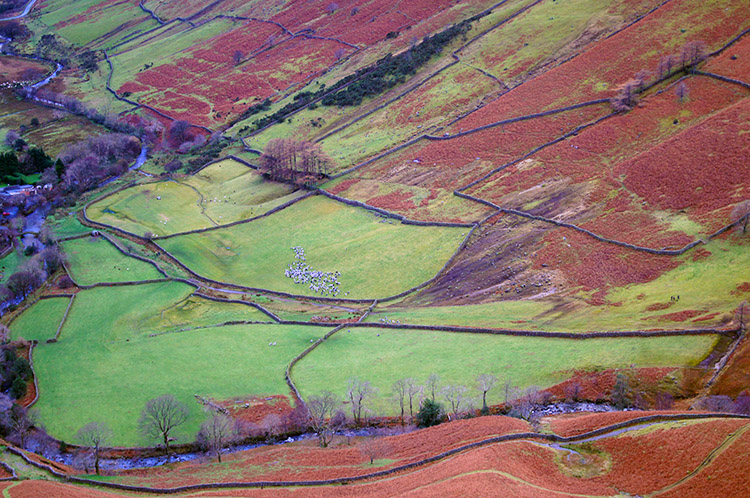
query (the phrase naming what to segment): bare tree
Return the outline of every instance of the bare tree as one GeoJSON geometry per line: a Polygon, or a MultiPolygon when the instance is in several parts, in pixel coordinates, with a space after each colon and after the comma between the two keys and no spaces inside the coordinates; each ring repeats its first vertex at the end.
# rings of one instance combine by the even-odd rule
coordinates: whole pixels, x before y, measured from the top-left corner
{"type": "Polygon", "coordinates": [[[175,146],[178,146],[192,138],[189,133],[189,129],[191,126],[187,121],[181,120],[174,120],[170,125],[168,133],[169,138],[175,146]]]}
{"type": "Polygon", "coordinates": [[[654,405],[657,410],[669,410],[673,408],[674,404],[674,398],[669,392],[661,391],[656,394],[654,405]]]}
{"type": "Polygon", "coordinates": [[[541,404],[542,400],[543,399],[538,387],[534,386],[530,386],[518,397],[514,403],[514,407],[511,413],[516,416],[528,421],[534,421],[534,411],[539,404],[541,404]]]}
{"type": "Polygon", "coordinates": [[[635,80],[630,80],[618,88],[618,92],[610,101],[613,108],[616,112],[625,112],[636,106],[637,99],[636,95],[639,82],[635,80]]]}
{"type": "Polygon", "coordinates": [[[737,230],[741,230],[742,234],[747,234],[748,223],[750,219],[750,200],[746,200],[737,204],[733,209],[730,217],[731,223],[736,224],[737,230]]]}
{"type": "Polygon", "coordinates": [[[368,400],[377,393],[377,389],[372,386],[369,381],[361,381],[355,378],[356,379],[349,379],[347,383],[347,397],[349,401],[353,419],[355,424],[358,425],[362,422],[362,413],[368,400]]]}
{"type": "Polygon", "coordinates": [[[440,378],[437,373],[433,373],[429,375],[425,385],[425,392],[430,394],[431,398],[434,403],[435,400],[436,392],[440,384],[440,378]]]}
{"type": "Polygon", "coordinates": [[[684,45],[680,55],[681,64],[683,69],[687,69],[697,64],[706,58],[706,44],[702,41],[697,40],[689,42],[684,45]]]}
{"type": "Polygon", "coordinates": [[[320,447],[327,447],[331,442],[339,424],[343,424],[340,417],[334,417],[339,413],[338,409],[341,403],[337,396],[329,391],[323,391],[320,395],[310,396],[306,403],[309,415],[309,424],[311,428],[317,435],[320,447]]]}
{"type": "Polygon", "coordinates": [[[579,382],[575,381],[566,385],[564,390],[567,402],[575,402],[580,400],[582,393],[582,386],[579,382]]]}
{"type": "Polygon", "coordinates": [[[454,417],[457,417],[462,404],[468,399],[468,388],[462,385],[449,385],[441,388],[441,393],[450,404],[454,417]]]}
{"type": "Polygon", "coordinates": [[[149,400],[146,404],[141,414],[139,421],[139,429],[144,436],[154,438],[160,438],[164,444],[167,457],[169,458],[169,442],[174,440],[170,435],[173,430],[187,420],[189,413],[188,407],[175,399],[174,395],[168,394],[149,400]]]}
{"type": "Polygon", "coordinates": [[[59,247],[55,245],[44,248],[39,255],[42,264],[47,273],[53,273],[63,266],[65,258],[59,247]]]}
{"type": "Polygon", "coordinates": [[[482,393],[482,413],[488,413],[488,407],[486,401],[486,397],[487,393],[495,387],[498,383],[498,379],[494,376],[490,374],[481,374],[476,378],[478,388],[482,393]]]}
{"type": "Polygon", "coordinates": [[[504,394],[504,403],[507,408],[513,401],[515,397],[516,390],[512,383],[511,379],[507,379],[503,386],[504,394]]]}
{"type": "Polygon", "coordinates": [[[645,69],[641,69],[635,74],[634,79],[636,83],[636,91],[640,92],[644,91],[653,73],[645,69]]]}
{"type": "Polygon", "coordinates": [[[404,425],[405,401],[407,393],[407,379],[399,379],[392,384],[392,392],[394,399],[398,402],[400,409],[400,421],[401,425],[404,425]]]}
{"type": "Polygon", "coordinates": [[[328,14],[332,14],[336,12],[339,8],[339,4],[335,2],[332,2],[327,5],[325,9],[328,14]]]}
{"type": "Polygon", "coordinates": [[[16,404],[14,404],[11,409],[10,418],[10,435],[19,442],[19,446],[24,449],[26,440],[34,428],[37,422],[37,416],[34,410],[27,411],[26,409],[16,404]]]}
{"type": "Polygon", "coordinates": [[[217,456],[218,462],[221,462],[221,451],[232,441],[234,434],[233,430],[234,426],[233,419],[221,413],[214,413],[211,417],[203,422],[197,436],[198,442],[209,452],[215,452],[217,456]]]}
{"type": "Polygon", "coordinates": [[[8,342],[10,338],[10,330],[6,325],[2,324],[0,324],[0,343],[4,344],[8,342]]]}
{"type": "Polygon", "coordinates": [[[346,54],[346,51],[342,46],[335,51],[334,55],[337,61],[343,58],[346,54]]]}
{"type": "Polygon", "coordinates": [[[113,434],[110,428],[106,424],[98,422],[91,422],[80,428],[76,435],[76,439],[84,446],[90,447],[93,451],[95,471],[97,475],[101,472],[99,464],[101,447],[108,444],[112,440],[113,434]]]}
{"type": "Polygon", "coordinates": [[[359,449],[362,454],[369,459],[371,465],[373,465],[375,459],[384,458],[390,451],[390,445],[382,439],[373,437],[360,444],[359,449]]]}
{"type": "Polygon", "coordinates": [[[423,391],[423,387],[417,383],[415,379],[411,378],[408,378],[405,380],[406,384],[406,393],[408,397],[409,401],[409,407],[410,419],[413,419],[414,415],[413,410],[413,404],[415,397],[420,395],[423,391]]]}

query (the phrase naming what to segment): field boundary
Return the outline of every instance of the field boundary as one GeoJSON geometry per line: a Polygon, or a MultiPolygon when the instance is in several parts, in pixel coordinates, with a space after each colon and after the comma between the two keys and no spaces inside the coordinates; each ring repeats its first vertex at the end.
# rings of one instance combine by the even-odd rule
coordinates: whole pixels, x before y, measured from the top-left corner
{"type": "Polygon", "coordinates": [[[283,325],[283,321],[279,317],[269,310],[259,304],[250,301],[236,300],[224,298],[221,298],[202,293],[197,290],[192,294],[200,298],[217,302],[241,304],[252,307],[265,314],[275,322],[283,325]]]}
{"type": "MultiPolygon", "coordinates": [[[[307,406],[297,387],[292,378],[292,369],[302,359],[337,332],[348,326],[353,325],[350,323],[342,323],[331,330],[322,337],[317,340],[311,345],[293,359],[287,367],[285,374],[285,379],[287,384],[300,405],[304,407],[306,412],[308,411],[307,406]]],[[[367,310],[355,323],[361,323],[377,305],[378,301],[376,298],[367,310]]]]}
{"type": "Polygon", "coordinates": [[[8,464],[2,461],[0,461],[0,465],[4,470],[10,474],[12,475],[9,477],[0,478],[0,482],[9,481],[14,481],[18,480],[18,476],[14,468],[8,464]]]}
{"type": "Polygon", "coordinates": [[[740,80],[720,75],[712,72],[708,72],[696,70],[692,70],[692,74],[697,75],[704,76],[719,80],[725,82],[739,85],[744,87],[750,90],[750,84],[740,80]]]}
{"type": "MultiPolygon", "coordinates": [[[[374,328],[400,330],[427,331],[443,332],[531,337],[580,340],[612,338],[647,338],[681,336],[718,335],[732,336],[740,332],[739,328],[726,329],[718,328],[653,330],[603,331],[579,332],[548,331],[478,327],[435,325],[404,324],[363,322],[357,321],[345,324],[352,328],[374,328]]],[[[281,324],[298,325],[317,325],[314,323],[291,321],[282,321],[281,324]]]]}
{"type": "Polygon", "coordinates": [[[56,331],[54,337],[46,340],[47,343],[55,343],[57,342],[62,329],[66,321],[71,308],[75,299],[76,295],[75,294],[70,296],[69,302],[59,324],[56,331]]]}
{"type": "Polygon", "coordinates": [[[570,444],[624,429],[650,423],[668,422],[690,420],[729,419],[750,420],[750,415],[719,413],[683,413],[681,414],[659,414],[640,417],[592,430],[578,435],[570,436],[532,432],[513,433],[497,436],[466,444],[420,460],[388,469],[360,475],[321,480],[287,481],[225,482],[196,484],[169,488],[161,488],[129,485],[82,478],[61,472],[46,464],[32,460],[21,450],[14,446],[7,446],[8,451],[20,457],[27,463],[48,472],[54,476],[75,484],[137,492],[171,494],[210,489],[242,488],[289,487],[303,486],[307,487],[340,484],[346,484],[391,476],[436,462],[473,449],[489,445],[513,441],[529,441],[540,440],[560,444],[570,444]]]}
{"type": "Polygon", "coordinates": [[[33,352],[35,348],[38,344],[38,341],[34,340],[30,342],[29,351],[29,366],[32,373],[34,387],[35,389],[35,396],[26,406],[27,409],[31,407],[38,401],[40,394],[38,382],[38,377],[34,368],[33,359],[33,352]]]}

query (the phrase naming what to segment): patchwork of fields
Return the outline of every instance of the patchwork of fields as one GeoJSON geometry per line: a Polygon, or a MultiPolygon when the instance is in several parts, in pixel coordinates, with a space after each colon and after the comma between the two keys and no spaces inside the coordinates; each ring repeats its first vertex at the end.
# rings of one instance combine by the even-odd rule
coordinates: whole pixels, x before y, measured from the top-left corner
{"type": "MultiPolygon", "coordinates": [[[[166,174],[165,162],[196,157],[170,144],[149,144],[150,154],[160,158],[97,191],[65,202],[46,222],[66,262],[40,289],[6,309],[9,339],[36,342],[30,353],[38,389],[27,395],[49,435],[72,444],[80,427],[93,420],[108,424],[114,435],[108,446],[152,446],[137,426],[145,402],[166,393],[188,406],[189,418],[172,434],[177,444],[194,442],[209,399],[271,434],[295,408],[327,390],[343,400],[353,379],[371,383],[366,416],[395,417],[401,412],[392,385],[407,377],[422,388],[414,404],[428,397],[428,378],[438,376],[437,398],[447,406],[450,388],[465,388],[464,410],[480,408],[476,377],[491,373],[499,382],[487,395],[490,405],[505,403],[509,394],[545,389],[558,401],[576,384],[596,402],[615,397],[615,379],[647,379],[683,411],[699,396],[726,395],[732,404],[748,391],[745,301],[750,300],[750,240],[738,206],[750,198],[750,11],[743,2],[686,0],[327,1],[292,0],[137,2],[43,0],[28,19],[27,55],[50,41],[46,34],[96,56],[97,69],[65,68],[54,89],[130,119],[156,115],[167,131],[176,119],[225,146],[223,159],[166,174]],[[257,155],[278,138],[310,141],[331,158],[329,173],[315,186],[271,181],[257,155]],[[326,95],[381,85],[355,105],[324,105],[326,95]],[[410,56],[442,39],[423,65],[409,66],[410,56]],[[443,29],[465,21],[464,31],[445,41],[443,29]],[[371,76],[394,59],[402,63],[379,80],[371,76]]],[[[393,479],[310,490],[312,495],[355,490],[371,497],[415,491],[426,495],[483,494],[488,489],[515,489],[519,495],[632,493],[680,496],[730,495],[743,484],[739,457],[749,438],[745,421],[687,420],[650,422],[561,446],[539,436],[470,448],[393,479]]],[[[212,482],[331,478],[395,468],[486,437],[525,432],[572,435],[607,425],[595,416],[545,418],[542,427],[494,416],[434,430],[434,440],[410,434],[386,439],[390,447],[367,465],[357,442],[325,451],[303,442],[284,453],[269,446],[216,465],[176,465],[166,473],[124,472],[102,479],[120,484],[171,486],[212,482]]],[[[24,138],[55,155],[69,143],[108,131],[86,119],[24,101],[5,88],[0,89],[0,139],[23,126],[24,138]]],[[[1,57],[0,84],[50,67],[26,58],[1,57]]],[[[29,263],[35,251],[17,247],[0,259],[0,283],[29,263]]],[[[0,487],[7,496],[24,496],[27,481],[0,487]]],[[[657,407],[645,387],[630,402],[657,407]]],[[[0,460],[26,469],[10,452],[0,451],[0,460]]],[[[632,416],[620,412],[604,416],[608,425],[632,416]]]]}

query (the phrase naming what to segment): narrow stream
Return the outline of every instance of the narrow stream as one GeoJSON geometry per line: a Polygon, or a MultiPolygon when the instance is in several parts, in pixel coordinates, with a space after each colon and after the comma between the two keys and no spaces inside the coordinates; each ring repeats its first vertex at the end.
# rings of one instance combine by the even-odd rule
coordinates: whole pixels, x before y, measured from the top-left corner
{"type": "MultiPolygon", "coordinates": [[[[100,464],[104,469],[113,470],[122,470],[138,468],[148,468],[161,466],[168,463],[165,455],[155,457],[115,458],[101,459],[100,464]]],[[[572,413],[580,411],[596,412],[611,411],[618,411],[612,405],[588,403],[561,403],[547,406],[543,408],[551,414],[566,413],[572,413]]],[[[221,453],[228,454],[264,446],[272,446],[291,443],[302,440],[312,439],[317,436],[313,433],[305,433],[298,436],[291,437],[283,441],[272,443],[263,443],[234,446],[226,449],[221,453]]],[[[369,428],[351,429],[338,432],[336,437],[352,437],[373,436],[377,434],[382,434],[382,429],[374,426],[369,428]]],[[[663,422],[655,422],[622,429],[570,444],[576,444],[615,436],[631,430],[636,430],[663,422]]],[[[179,454],[171,457],[170,462],[184,462],[206,457],[206,453],[198,451],[179,454]]],[[[73,465],[73,454],[64,454],[51,457],[56,461],[68,465],[73,465]]],[[[535,443],[533,443],[574,454],[579,454],[574,450],[564,448],[556,443],[535,443]]]]}

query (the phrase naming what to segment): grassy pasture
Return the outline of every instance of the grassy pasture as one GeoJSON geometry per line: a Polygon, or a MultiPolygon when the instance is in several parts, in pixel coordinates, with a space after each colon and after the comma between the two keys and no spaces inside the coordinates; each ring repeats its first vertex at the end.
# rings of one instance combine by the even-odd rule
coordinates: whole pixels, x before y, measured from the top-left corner
{"type": "Polygon", "coordinates": [[[68,259],[68,267],[74,280],[80,284],[85,285],[107,282],[120,282],[159,279],[164,277],[152,265],[136,259],[125,256],[102,237],[71,240],[61,244],[68,259]]]}
{"type": "Polygon", "coordinates": [[[511,300],[472,305],[411,307],[407,304],[397,304],[387,307],[380,307],[365,320],[374,324],[385,318],[410,325],[444,325],[573,332],[652,329],[686,329],[718,326],[730,316],[742,299],[750,299],[750,291],[738,287],[744,282],[737,275],[737,269],[750,267],[750,253],[747,242],[743,243],[736,233],[725,240],[715,240],[704,247],[712,254],[694,261],[694,253],[690,252],[683,256],[681,265],[650,282],[630,285],[613,289],[607,294],[607,301],[618,304],[595,306],[585,302],[591,295],[582,293],[578,296],[549,299],[511,300]],[[693,313],[690,318],[681,318],[674,314],[693,313]],[[679,301],[673,303],[669,297],[680,295],[679,301]]]}
{"type": "MultiPolygon", "coordinates": [[[[476,397],[475,377],[486,372],[496,376],[503,382],[508,379],[516,386],[523,388],[533,385],[546,387],[566,379],[566,372],[578,369],[597,369],[635,367],[696,365],[707,355],[716,342],[716,336],[649,338],[629,338],[578,340],[501,336],[423,331],[381,329],[374,326],[370,328],[343,329],[298,363],[292,374],[304,397],[328,390],[344,396],[348,379],[356,377],[371,382],[380,391],[372,406],[376,414],[395,414],[396,404],[391,400],[390,387],[398,379],[412,377],[423,383],[431,373],[437,373],[444,384],[460,384],[471,388],[476,397]]],[[[490,393],[491,402],[500,402],[499,393],[490,393]]]]}
{"type": "Polygon", "coordinates": [[[160,334],[177,331],[189,327],[203,327],[220,324],[230,321],[270,321],[269,317],[255,308],[243,304],[216,302],[194,296],[190,296],[185,299],[177,302],[144,320],[142,328],[150,330],[152,334],[160,334]]]}
{"type": "Polygon", "coordinates": [[[56,238],[60,238],[83,234],[91,232],[91,229],[81,224],[76,215],[76,213],[70,214],[65,213],[64,215],[53,217],[49,217],[45,220],[45,224],[51,228],[56,238]]]}
{"type": "Polygon", "coordinates": [[[318,195],[293,205],[269,217],[245,224],[203,233],[180,236],[158,242],[167,250],[200,275],[220,281],[299,294],[314,295],[304,284],[297,285],[283,272],[294,259],[293,245],[304,247],[308,265],[320,271],[340,271],[341,293],[338,297],[369,298],[389,296],[406,290],[434,276],[454,251],[469,229],[463,228],[424,227],[403,225],[397,222],[388,223],[366,210],[352,207],[318,195]]]}
{"type": "Polygon", "coordinates": [[[11,324],[11,338],[14,340],[19,338],[23,338],[27,340],[36,340],[41,343],[54,336],[61,321],[64,313],[69,303],[69,298],[65,297],[54,298],[39,300],[27,310],[11,324]]]}
{"type": "Polygon", "coordinates": [[[148,231],[160,236],[225,224],[260,215],[304,193],[287,185],[263,180],[262,176],[246,166],[231,160],[225,160],[208,166],[193,176],[175,181],[158,182],[131,187],[92,205],[87,212],[92,220],[112,225],[140,235],[148,231]]]}
{"type": "Polygon", "coordinates": [[[5,283],[8,279],[27,258],[16,251],[13,250],[0,260],[0,283],[5,283]]]}
{"type": "Polygon", "coordinates": [[[152,443],[140,438],[137,432],[137,420],[146,400],[170,392],[190,408],[190,418],[175,434],[179,442],[192,441],[205,415],[201,406],[194,400],[194,393],[219,399],[248,395],[288,394],[288,388],[284,381],[284,371],[291,359],[316,339],[327,332],[327,328],[268,325],[245,325],[214,328],[148,337],[152,332],[153,318],[188,297],[193,289],[187,285],[176,283],[160,283],[120,288],[99,288],[79,292],[57,344],[42,344],[34,352],[34,362],[40,384],[40,398],[36,406],[50,434],[71,442],[78,428],[93,420],[105,422],[114,430],[114,445],[139,445],[152,443]],[[267,346],[273,340],[278,346],[267,346]]]}

